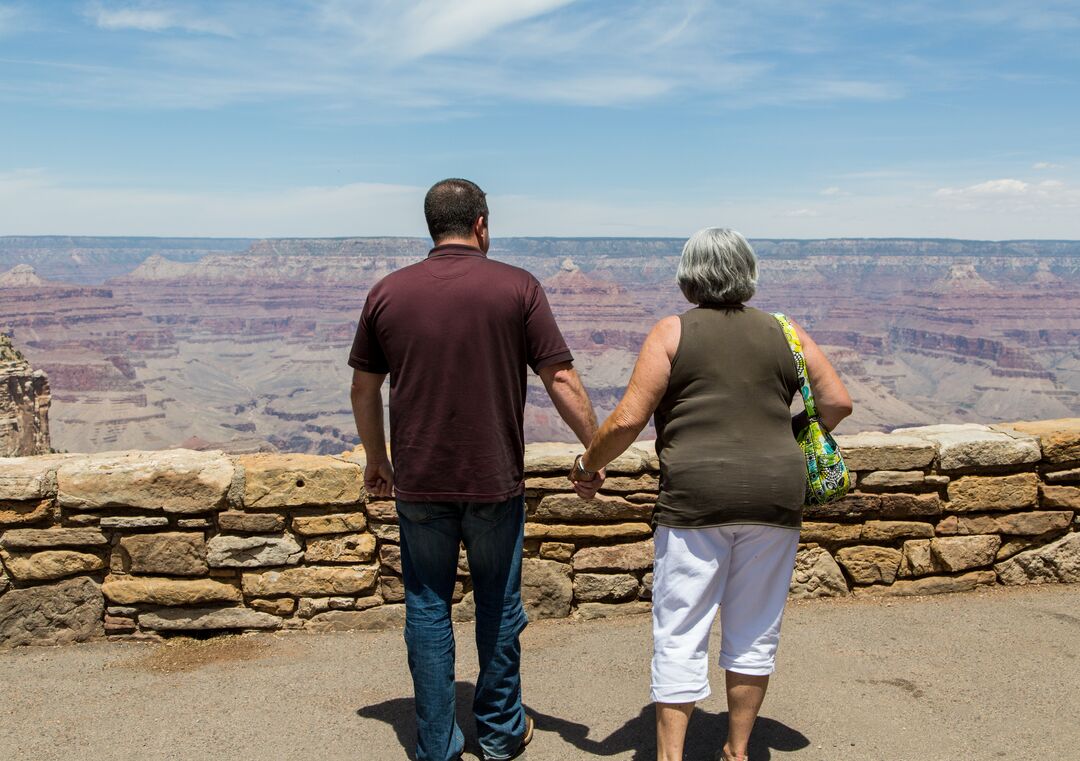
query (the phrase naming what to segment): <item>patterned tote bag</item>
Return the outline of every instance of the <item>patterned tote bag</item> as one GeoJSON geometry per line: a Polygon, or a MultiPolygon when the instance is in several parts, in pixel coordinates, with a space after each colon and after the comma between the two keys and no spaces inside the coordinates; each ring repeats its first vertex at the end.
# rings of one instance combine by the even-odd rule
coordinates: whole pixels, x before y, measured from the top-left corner
{"type": "Polygon", "coordinates": [[[816,505],[831,502],[845,495],[850,490],[850,473],[844,462],[839,448],[831,434],[822,425],[818,416],[811,388],[808,380],[801,342],[793,326],[786,316],[780,313],[773,313],[784,333],[795,360],[801,393],[809,423],[795,436],[803,451],[807,468],[807,482],[805,504],[816,505]]]}

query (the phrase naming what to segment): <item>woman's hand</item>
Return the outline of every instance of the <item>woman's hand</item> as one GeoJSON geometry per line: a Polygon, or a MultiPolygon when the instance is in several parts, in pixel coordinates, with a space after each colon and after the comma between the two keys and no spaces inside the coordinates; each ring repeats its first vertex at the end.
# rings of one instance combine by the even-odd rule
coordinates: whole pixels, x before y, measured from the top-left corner
{"type": "Polygon", "coordinates": [[[596,494],[606,478],[606,471],[602,469],[594,472],[586,471],[581,463],[583,459],[580,455],[575,461],[574,465],[568,477],[572,483],[578,496],[584,499],[592,499],[596,494]]]}

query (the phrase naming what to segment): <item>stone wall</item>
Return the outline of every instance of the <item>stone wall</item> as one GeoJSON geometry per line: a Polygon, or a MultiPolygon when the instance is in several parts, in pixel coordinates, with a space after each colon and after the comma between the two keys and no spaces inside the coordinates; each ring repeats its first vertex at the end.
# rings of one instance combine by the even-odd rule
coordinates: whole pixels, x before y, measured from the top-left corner
{"type": "Polygon", "coordinates": [[[0,334],[0,457],[43,454],[50,451],[48,412],[51,401],[50,389],[46,374],[40,370],[35,371],[12,344],[6,335],[0,334]]]}
{"type": "MultiPolygon", "coordinates": [[[[392,501],[365,501],[361,464],[348,458],[269,454],[229,456],[220,453],[174,450],[0,459],[0,646],[65,643],[103,637],[147,638],[176,633],[275,629],[340,630],[396,626],[404,622],[399,537],[392,501]]],[[[1002,426],[950,425],[838,438],[856,478],[855,492],[835,504],[808,509],[791,591],[797,598],[925,594],[972,589],[981,585],[1080,582],[1080,418],[1002,426]]],[[[529,446],[523,594],[531,616],[595,618],[649,610],[652,576],[651,513],[657,487],[657,461],[649,445],[637,444],[611,465],[605,489],[595,501],[577,500],[564,477],[579,447],[562,444],[529,446]]],[[[465,555],[460,556],[454,619],[469,620],[473,608],[465,555]]]]}

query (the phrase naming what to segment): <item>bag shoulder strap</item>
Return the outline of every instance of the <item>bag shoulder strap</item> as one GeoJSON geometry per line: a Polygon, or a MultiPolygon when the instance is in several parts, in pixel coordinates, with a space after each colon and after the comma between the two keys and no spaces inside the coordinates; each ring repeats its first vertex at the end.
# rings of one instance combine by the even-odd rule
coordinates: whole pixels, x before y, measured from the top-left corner
{"type": "Polygon", "coordinates": [[[795,329],[791,322],[784,314],[778,312],[771,315],[779,322],[795,361],[800,391],[808,418],[816,421],[818,417],[811,388],[809,382],[801,342],[795,329]]]}

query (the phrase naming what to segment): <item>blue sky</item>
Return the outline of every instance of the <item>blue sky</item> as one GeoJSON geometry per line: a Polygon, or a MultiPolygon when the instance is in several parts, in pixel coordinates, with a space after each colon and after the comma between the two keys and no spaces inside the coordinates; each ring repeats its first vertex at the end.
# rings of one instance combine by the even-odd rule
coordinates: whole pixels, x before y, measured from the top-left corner
{"type": "Polygon", "coordinates": [[[686,235],[709,224],[735,227],[752,237],[913,236],[981,238],[1080,238],[1080,0],[902,2],[754,0],[750,2],[550,0],[333,0],[236,2],[0,0],[0,234],[315,236],[424,234],[420,202],[430,182],[446,176],[469,176],[489,191],[495,235],[686,235]]]}

